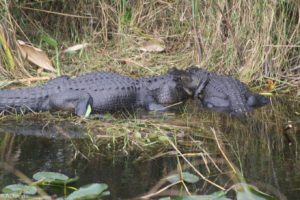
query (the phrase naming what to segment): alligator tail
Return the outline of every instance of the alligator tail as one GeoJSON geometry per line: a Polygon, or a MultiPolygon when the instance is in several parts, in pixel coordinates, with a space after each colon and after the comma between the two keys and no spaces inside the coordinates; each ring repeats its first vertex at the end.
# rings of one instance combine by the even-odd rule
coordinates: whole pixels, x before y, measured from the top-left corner
{"type": "Polygon", "coordinates": [[[0,90],[0,112],[7,112],[18,113],[34,111],[34,112],[39,111],[41,110],[43,106],[43,102],[44,102],[48,95],[46,94],[48,93],[47,89],[42,86],[37,86],[37,87],[9,90],[0,90]]]}

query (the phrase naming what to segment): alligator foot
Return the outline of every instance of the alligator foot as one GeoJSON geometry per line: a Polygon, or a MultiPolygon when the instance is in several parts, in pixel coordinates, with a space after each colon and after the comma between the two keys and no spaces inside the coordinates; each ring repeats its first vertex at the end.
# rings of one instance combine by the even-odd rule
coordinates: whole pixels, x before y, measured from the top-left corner
{"type": "Polygon", "coordinates": [[[111,120],[114,118],[110,115],[106,115],[108,114],[105,115],[99,114],[91,114],[87,117],[85,118],[88,119],[107,119],[111,120]]]}
{"type": "Polygon", "coordinates": [[[147,107],[148,112],[149,111],[160,112],[167,112],[171,110],[171,109],[162,105],[154,103],[150,103],[147,107]]]}

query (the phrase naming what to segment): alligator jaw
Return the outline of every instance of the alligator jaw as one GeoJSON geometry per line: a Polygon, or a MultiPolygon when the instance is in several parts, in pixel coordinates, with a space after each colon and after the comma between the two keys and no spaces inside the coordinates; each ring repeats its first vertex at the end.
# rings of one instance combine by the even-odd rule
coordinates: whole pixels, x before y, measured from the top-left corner
{"type": "Polygon", "coordinates": [[[187,87],[183,87],[183,89],[189,96],[193,96],[193,91],[192,91],[188,88],[187,87]]]}

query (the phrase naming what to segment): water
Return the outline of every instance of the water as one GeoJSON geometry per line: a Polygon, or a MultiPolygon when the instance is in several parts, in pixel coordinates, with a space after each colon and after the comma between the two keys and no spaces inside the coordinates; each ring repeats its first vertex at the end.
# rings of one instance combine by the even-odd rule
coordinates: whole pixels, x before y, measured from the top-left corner
{"type": "MultiPolygon", "coordinates": [[[[111,195],[106,199],[115,199],[136,198],[146,193],[156,185],[161,183],[161,179],[172,172],[176,172],[178,161],[174,153],[174,149],[167,145],[157,142],[157,138],[151,140],[150,133],[156,132],[166,126],[170,136],[177,136],[178,147],[185,153],[192,153],[186,157],[199,170],[216,183],[227,188],[238,182],[230,173],[231,169],[218,148],[212,132],[212,128],[216,131],[223,150],[234,166],[241,171],[247,183],[254,185],[263,191],[280,199],[300,199],[300,153],[299,148],[300,136],[299,105],[298,101],[275,101],[273,106],[269,106],[247,116],[234,116],[195,109],[191,106],[187,106],[188,113],[181,112],[174,116],[164,117],[157,117],[150,115],[142,116],[141,119],[151,119],[148,126],[146,121],[131,124],[136,118],[131,116],[129,120],[121,121],[122,125],[121,129],[128,129],[130,137],[139,132],[143,138],[146,134],[150,141],[142,143],[136,140],[124,137],[112,137],[109,133],[115,122],[109,121],[95,123],[90,127],[84,122],[62,120],[58,121],[39,119],[31,119],[25,116],[23,120],[4,120],[0,121],[1,155],[1,161],[17,169],[30,178],[35,173],[41,171],[51,171],[63,173],[70,177],[79,176],[78,186],[95,182],[108,184],[111,195]],[[223,173],[220,173],[208,157],[204,156],[208,164],[207,168],[202,157],[194,153],[203,153],[203,149],[211,156],[223,173]],[[101,135],[99,142],[91,142],[91,135],[101,135]],[[156,123],[161,125],[158,129],[152,124],[156,123]],[[93,148],[94,143],[101,149],[93,148]],[[207,173],[208,166],[211,172],[207,173]],[[129,143],[124,146],[124,141],[129,143]],[[181,127],[190,127],[185,129],[181,127]]],[[[23,182],[15,174],[0,168],[0,189],[10,184],[23,182]]],[[[202,180],[194,185],[189,185],[191,192],[195,191],[199,194],[208,194],[218,190],[218,189],[202,180]]],[[[184,189],[176,186],[161,196],[168,196],[184,189]]],[[[193,173],[184,160],[179,158],[182,167],[193,173]]],[[[168,184],[164,182],[160,188],[168,184]]]]}

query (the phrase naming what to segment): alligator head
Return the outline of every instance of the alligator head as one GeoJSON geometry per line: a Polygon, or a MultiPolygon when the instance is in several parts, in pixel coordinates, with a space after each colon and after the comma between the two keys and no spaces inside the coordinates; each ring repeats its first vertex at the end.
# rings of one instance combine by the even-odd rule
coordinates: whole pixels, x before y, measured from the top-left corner
{"type": "Polygon", "coordinates": [[[179,70],[175,68],[168,71],[169,74],[176,76],[180,76],[184,84],[184,89],[192,93],[199,106],[205,108],[215,111],[219,112],[223,112],[233,114],[241,114],[250,111],[254,109],[265,105],[269,103],[269,100],[265,97],[261,95],[251,93],[249,89],[245,84],[234,78],[230,76],[219,75],[194,66],[190,66],[184,70],[179,70]]]}
{"type": "Polygon", "coordinates": [[[247,98],[247,105],[251,108],[253,109],[261,107],[271,102],[270,101],[270,100],[264,96],[259,94],[254,93],[256,94],[253,94],[247,98]]]}
{"type": "Polygon", "coordinates": [[[196,68],[200,70],[195,73],[195,72],[193,69],[194,66],[187,68],[187,70],[178,70],[177,68],[173,68],[168,70],[168,74],[171,75],[179,77],[181,80],[183,85],[183,89],[191,96],[193,96],[197,99],[199,94],[205,86],[206,85],[208,80],[208,76],[209,72],[203,69],[199,68],[196,68]]]}

